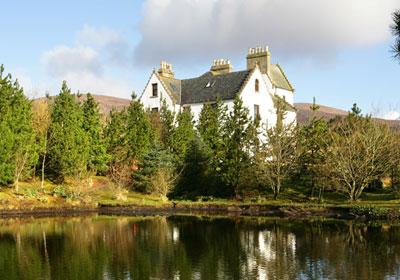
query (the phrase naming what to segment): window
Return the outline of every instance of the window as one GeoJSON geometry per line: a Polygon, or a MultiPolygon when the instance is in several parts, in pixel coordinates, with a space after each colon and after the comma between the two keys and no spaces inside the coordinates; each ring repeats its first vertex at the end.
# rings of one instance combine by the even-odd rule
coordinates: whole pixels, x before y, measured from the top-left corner
{"type": "Polygon", "coordinates": [[[259,81],[257,78],[255,81],[255,91],[258,92],[259,92],[259,81]]]}
{"type": "Polygon", "coordinates": [[[260,106],[258,105],[254,105],[254,120],[257,120],[255,119],[260,118],[260,106]]]}
{"type": "Polygon", "coordinates": [[[150,110],[154,113],[158,112],[158,107],[155,107],[150,110]]]}
{"type": "Polygon", "coordinates": [[[158,95],[158,85],[157,83],[153,83],[152,86],[152,97],[157,97],[158,95]]]}

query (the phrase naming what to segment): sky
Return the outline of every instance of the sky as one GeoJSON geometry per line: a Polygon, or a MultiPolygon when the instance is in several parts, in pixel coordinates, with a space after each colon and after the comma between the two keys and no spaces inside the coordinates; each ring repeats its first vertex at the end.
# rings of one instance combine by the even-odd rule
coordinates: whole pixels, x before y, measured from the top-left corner
{"type": "Polygon", "coordinates": [[[40,97],[47,93],[54,95],[58,93],[64,79],[74,91],[128,98],[133,92],[140,95],[153,69],[159,67],[160,60],[165,60],[172,64],[177,78],[188,78],[197,76],[209,70],[213,59],[220,58],[230,59],[235,70],[245,69],[247,48],[269,45],[272,63],[279,63],[295,88],[295,102],[312,102],[314,96],[319,104],[348,110],[355,102],[365,112],[391,119],[400,118],[400,62],[393,59],[390,50],[393,39],[390,32],[391,14],[400,7],[400,0],[181,0],[84,0],[55,1],[49,0],[12,0],[1,4],[0,53],[0,64],[4,64],[5,71],[17,78],[30,98],[40,97]]]}

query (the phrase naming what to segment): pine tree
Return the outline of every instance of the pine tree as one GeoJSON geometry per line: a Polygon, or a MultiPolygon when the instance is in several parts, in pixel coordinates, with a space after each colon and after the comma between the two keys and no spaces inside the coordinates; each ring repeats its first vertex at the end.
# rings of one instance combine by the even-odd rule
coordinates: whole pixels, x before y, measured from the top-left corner
{"type": "Polygon", "coordinates": [[[175,127],[174,123],[175,117],[174,113],[170,110],[168,108],[165,99],[162,102],[162,104],[160,112],[160,118],[162,126],[160,139],[165,148],[171,151],[172,151],[172,146],[173,140],[172,138],[174,133],[175,127]]]}
{"type": "Polygon", "coordinates": [[[132,163],[140,160],[148,153],[153,139],[153,134],[148,116],[139,100],[136,98],[135,94],[132,94],[132,99],[129,106],[127,110],[127,123],[126,132],[125,136],[126,138],[125,142],[127,146],[127,157],[132,163]]]}
{"type": "Polygon", "coordinates": [[[181,164],[186,154],[189,144],[195,137],[195,132],[193,126],[193,117],[191,113],[190,109],[182,109],[177,116],[177,123],[176,127],[173,131],[172,138],[172,143],[171,143],[173,154],[177,157],[178,165],[181,164]]]}
{"type": "Polygon", "coordinates": [[[105,137],[107,145],[107,152],[111,157],[108,164],[108,173],[112,180],[120,186],[127,186],[131,180],[131,171],[130,166],[128,162],[128,150],[126,141],[127,127],[127,110],[118,111],[113,108],[108,119],[107,125],[105,129],[105,137]]]}
{"type": "MultiPolygon", "coordinates": [[[[160,173],[167,174],[167,177],[171,177],[172,172],[173,170],[172,157],[167,151],[162,149],[158,144],[154,144],[151,148],[149,153],[145,155],[142,161],[140,162],[138,171],[134,172],[134,189],[140,192],[147,193],[153,193],[160,194],[165,197],[167,194],[163,192],[160,192],[160,185],[154,184],[156,176],[160,176],[160,173]]],[[[169,184],[172,182],[163,182],[163,184],[169,184]]],[[[166,188],[169,189],[169,187],[166,188]]]]}
{"type": "Polygon", "coordinates": [[[299,139],[300,154],[299,156],[300,170],[301,176],[309,182],[311,191],[311,196],[313,198],[316,185],[320,180],[319,189],[320,189],[319,196],[321,200],[322,188],[320,177],[321,178],[323,173],[322,170],[323,169],[327,154],[329,133],[329,128],[327,122],[321,117],[316,117],[316,113],[320,107],[315,102],[315,97],[313,104],[310,108],[312,112],[312,116],[308,123],[301,128],[299,139]]]}
{"type": "Polygon", "coordinates": [[[190,141],[184,161],[184,167],[176,186],[172,194],[172,197],[177,197],[190,199],[194,199],[198,196],[202,195],[207,196],[216,194],[215,183],[213,180],[213,176],[210,172],[211,151],[207,145],[203,143],[199,137],[196,137],[190,141]]]}
{"type": "Polygon", "coordinates": [[[102,132],[102,128],[98,104],[90,93],[88,93],[87,97],[82,106],[84,118],[83,119],[83,130],[87,133],[89,154],[87,165],[88,171],[95,174],[98,172],[103,172],[107,170],[107,163],[109,159],[106,149],[107,148],[104,140],[102,132]]]}
{"type": "Polygon", "coordinates": [[[234,100],[234,104],[233,111],[230,113],[224,129],[224,141],[226,144],[225,154],[223,160],[223,174],[225,182],[230,186],[232,195],[233,193],[238,197],[241,186],[239,184],[244,171],[249,164],[250,156],[248,148],[250,147],[250,138],[248,134],[248,129],[251,124],[251,121],[248,110],[244,105],[239,95],[237,95],[234,100]]]}
{"type": "Polygon", "coordinates": [[[55,98],[51,113],[51,121],[49,129],[49,165],[57,180],[63,181],[66,176],[81,177],[86,170],[89,154],[87,134],[83,128],[83,122],[84,118],[82,108],[71,93],[65,81],[64,81],[59,95],[55,98]]]}
{"type": "Polygon", "coordinates": [[[3,66],[0,66],[0,135],[2,136],[0,142],[0,184],[8,184],[12,181],[17,191],[19,182],[24,176],[29,174],[36,160],[35,139],[34,132],[32,126],[32,112],[31,103],[24,95],[23,90],[17,81],[12,81],[11,75],[3,76],[4,70],[3,66]]]}

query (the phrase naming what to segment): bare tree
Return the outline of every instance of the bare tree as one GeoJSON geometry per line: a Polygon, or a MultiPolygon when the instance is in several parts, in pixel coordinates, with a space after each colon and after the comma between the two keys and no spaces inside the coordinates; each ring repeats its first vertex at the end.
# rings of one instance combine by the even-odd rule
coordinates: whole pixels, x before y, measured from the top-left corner
{"type": "Polygon", "coordinates": [[[47,153],[48,131],[50,123],[50,115],[48,103],[48,100],[44,99],[39,99],[34,102],[33,107],[33,128],[36,134],[37,141],[38,145],[39,154],[41,158],[41,187],[43,190],[44,184],[45,170],[45,166],[47,153]]]}
{"type": "Polygon", "coordinates": [[[389,171],[390,167],[388,163],[388,159],[392,145],[392,142],[389,129],[385,126],[375,123],[371,119],[358,116],[350,116],[344,120],[333,129],[331,135],[331,144],[327,161],[329,174],[337,189],[343,191],[348,194],[350,200],[354,201],[359,199],[364,189],[375,180],[382,178],[389,171]]]}
{"type": "Polygon", "coordinates": [[[276,104],[277,123],[274,127],[267,129],[266,136],[266,141],[262,147],[263,157],[265,159],[261,162],[263,174],[262,176],[266,181],[272,190],[274,195],[274,199],[276,199],[281,191],[282,183],[287,177],[293,169],[297,162],[297,129],[295,123],[285,124],[284,120],[286,113],[286,104],[285,100],[277,99],[276,104]]]}

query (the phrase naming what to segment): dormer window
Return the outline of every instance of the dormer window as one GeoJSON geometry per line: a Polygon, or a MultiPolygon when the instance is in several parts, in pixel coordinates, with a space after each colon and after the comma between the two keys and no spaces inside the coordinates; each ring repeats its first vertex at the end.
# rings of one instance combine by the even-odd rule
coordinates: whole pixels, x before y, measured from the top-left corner
{"type": "Polygon", "coordinates": [[[152,97],[157,97],[158,95],[158,85],[157,83],[153,83],[152,86],[152,97]]]}
{"type": "Polygon", "coordinates": [[[259,92],[259,81],[257,78],[255,81],[255,92],[259,92]]]}
{"type": "Polygon", "coordinates": [[[205,86],[205,88],[210,88],[214,86],[215,82],[216,81],[211,82],[213,81],[209,81],[205,86]]]}

